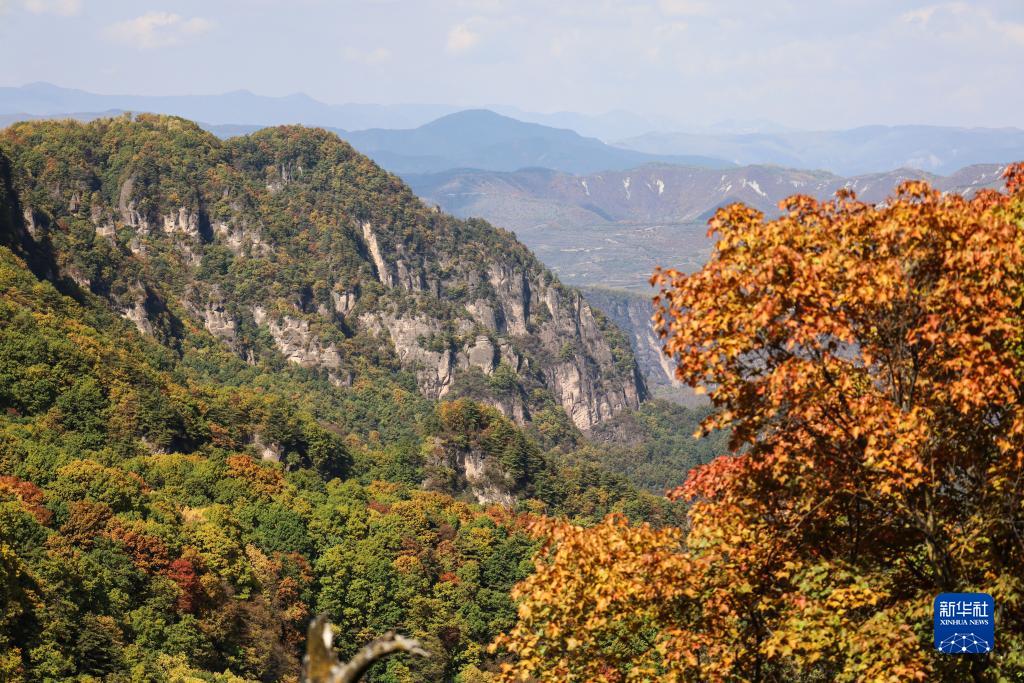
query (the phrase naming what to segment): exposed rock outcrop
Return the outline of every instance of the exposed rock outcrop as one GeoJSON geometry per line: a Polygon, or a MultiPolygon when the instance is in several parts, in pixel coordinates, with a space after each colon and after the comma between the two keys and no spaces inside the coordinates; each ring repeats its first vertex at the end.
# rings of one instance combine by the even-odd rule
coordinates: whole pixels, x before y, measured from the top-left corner
{"type": "Polygon", "coordinates": [[[478,503],[486,505],[497,503],[509,507],[515,506],[516,498],[509,490],[509,484],[499,466],[491,459],[477,452],[461,453],[456,464],[463,473],[471,492],[478,503]]]}
{"type": "Polygon", "coordinates": [[[135,187],[135,175],[130,175],[121,185],[119,194],[118,207],[121,222],[127,226],[138,229],[147,235],[151,230],[148,219],[137,209],[137,203],[133,196],[133,192],[135,187]]]}
{"type": "Polygon", "coordinates": [[[376,275],[380,282],[389,288],[394,286],[394,276],[390,264],[383,258],[383,251],[380,246],[375,232],[370,222],[362,222],[362,234],[373,263],[376,275]]]}
{"type": "Polygon", "coordinates": [[[425,397],[438,398],[472,397],[521,422],[553,398],[580,429],[587,429],[623,409],[637,406],[644,393],[628,346],[607,320],[593,312],[577,291],[562,285],[510,234],[478,221],[461,222],[424,206],[406,187],[326,131],[298,129],[271,130],[221,141],[181,120],[150,117],[136,121],[121,119],[68,128],[68,135],[94,136],[68,148],[95,150],[66,162],[83,170],[73,187],[62,178],[30,178],[44,191],[24,196],[48,197],[46,206],[22,206],[28,234],[45,233],[50,225],[88,210],[96,231],[119,254],[121,271],[107,276],[68,253],[62,277],[75,277],[83,287],[110,298],[113,307],[145,333],[165,339],[203,328],[253,364],[275,352],[290,363],[323,372],[343,385],[371,364],[393,363],[413,376],[425,397]],[[168,135],[128,160],[108,155],[110,128],[151,140],[168,135]],[[46,217],[48,228],[39,228],[35,216],[46,217]]]}
{"type": "Polygon", "coordinates": [[[233,317],[220,306],[211,305],[203,311],[204,326],[213,335],[230,342],[235,340],[237,329],[237,324],[233,317]]]}
{"type": "Polygon", "coordinates": [[[250,445],[252,446],[263,461],[280,462],[284,450],[281,444],[271,441],[258,432],[251,434],[250,445]]]}
{"type": "Polygon", "coordinates": [[[466,350],[466,358],[469,365],[480,368],[487,375],[491,374],[494,370],[497,364],[498,355],[497,350],[491,342],[489,337],[485,335],[478,335],[475,339],[473,345],[466,350]]]}
{"type": "Polygon", "coordinates": [[[266,325],[275,343],[277,349],[287,361],[308,368],[324,368],[330,370],[338,370],[342,364],[341,354],[334,343],[326,343],[312,330],[308,319],[301,319],[285,315],[277,319],[260,306],[253,308],[253,318],[257,325],[266,325]]]}
{"type": "MultiPolygon", "coordinates": [[[[442,398],[449,392],[453,378],[453,373],[457,365],[456,352],[450,348],[433,349],[425,347],[423,341],[443,332],[443,322],[427,317],[405,318],[396,318],[388,316],[379,316],[378,320],[389,335],[398,357],[404,366],[415,372],[420,388],[427,397],[434,398],[442,398]]],[[[463,331],[467,329],[464,324],[463,331]]]]}
{"type": "Polygon", "coordinates": [[[584,297],[595,307],[611,318],[620,329],[628,335],[639,368],[647,385],[656,396],[686,405],[698,405],[706,403],[706,398],[694,394],[691,389],[675,378],[675,363],[662,352],[662,343],[654,331],[651,319],[654,311],[651,297],[625,291],[599,288],[588,288],[584,290],[584,297]]]}

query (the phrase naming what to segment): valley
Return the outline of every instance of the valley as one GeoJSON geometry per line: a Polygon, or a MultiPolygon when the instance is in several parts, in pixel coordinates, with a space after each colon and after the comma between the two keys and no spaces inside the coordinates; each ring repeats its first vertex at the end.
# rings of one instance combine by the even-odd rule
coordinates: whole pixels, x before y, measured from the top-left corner
{"type": "Polygon", "coordinates": [[[661,342],[651,329],[650,276],[658,265],[690,273],[699,270],[710,257],[716,238],[708,235],[707,221],[718,208],[739,201],[770,216],[778,215],[778,202],[794,193],[807,194],[821,200],[831,198],[839,188],[853,190],[864,202],[881,202],[904,180],[925,179],[941,190],[969,195],[981,189],[1001,187],[1003,166],[995,164],[972,165],[945,177],[910,169],[848,177],[768,166],[717,169],[657,164],[625,170],[578,175],[538,169],[526,169],[509,173],[459,169],[443,173],[405,175],[412,189],[426,201],[461,217],[477,216],[511,230],[563,281],[583,288],[589,303],[606,313],[628,336],[643,378],[653,394],[685,405],[700,405],[701,400],[673,377],[673,365],[661,352],[661,342]]]}
{"type": "Polygon", "coordinates": [[[1019,0],[764,3],[751,0],[227,2],[0,0],[0,472],[0,683],[759,683],[1024,681],[1024,89],[1024,4],[1019,0]]]}
{"type": "Polygon", "coordinates": [[[794,194],[804,194],[828,200],[840,188],[853,190],[865,202],[881,202],[904,180],[923,179],[944,191],[969,193],[1000,186],[1002,165],[986,164],[966,167],[946,177],[911,169],[847,177],[768,166],[721,169],[667,165],[647,165],[627,170],[581,175],[526,169],[511,173],[464,170],[405,176],[413,190],[427,201],[460,216],[478,216],[513,231],[566,282],[582,286],[601,286],[647,293],[647,280],[656,265],[685,271],[697,270],[707,259],[714,241],[707,236],[707,221],[719,207],[740,201],[771,216],[778,213],[778,201],[794,194]]]}
{"type": "Polygon", "coordinates": [[[696,442],[688,435],[705,413],[651,399],[625,334],[574,287],[564,284],[509,233],[478,219],[460,220],[421,203],[406,186],[328,131],[284,126],[223,141],[184,119],[144,114],[81,123],[42,121],[15,124],[0,133],[0,458],[0,552],[15,619],[0,621],[1,665],[59,678],[110,673],[130,667],[146,680],[177,680],[231,670],[247,680],[295,679],[305,624],[314,611],[328,611],[345,626],[341,654],[396,625],[426,642],[438,656],[412,667],[418,680],[452,680],[496,665],[483,648],[515,620],[510,588],[527,574],[534,545],[520,514],[558,514],[591,523],[612,512],[662,525],[680,523],[683,508],[662,495],[721,447],[721,437],[696,442]]]}

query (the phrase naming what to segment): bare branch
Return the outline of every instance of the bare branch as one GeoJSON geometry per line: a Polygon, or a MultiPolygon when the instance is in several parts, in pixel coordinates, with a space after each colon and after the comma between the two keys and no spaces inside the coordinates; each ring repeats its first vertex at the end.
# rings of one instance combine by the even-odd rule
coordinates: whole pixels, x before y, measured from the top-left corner
{"type": "Polygon", "coordinates": [[[311,622],[308,632],[307,653],[304,658],[302,679],[304,683],[354,683],[359,680],[369,667],[377,661],[396,653],[405,653],[425,657],[430,656],[417,640],[390,631],[363,647],[349,662],[342,664],[338,659],[332,647],[333,629],[325,615],[319,615],[311,622]]]}

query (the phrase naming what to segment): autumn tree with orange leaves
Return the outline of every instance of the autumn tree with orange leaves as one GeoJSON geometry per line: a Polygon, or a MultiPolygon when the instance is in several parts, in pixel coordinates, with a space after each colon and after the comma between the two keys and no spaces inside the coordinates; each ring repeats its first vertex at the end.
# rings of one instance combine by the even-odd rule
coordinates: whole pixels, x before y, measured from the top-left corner
{"type": "Polygon", "coordinates": [[[517,587],[519,623],[491,647],[510,657],[501,680],[556,681],[1016,680],[1024,674],[1024,315],[1024,164],[1006,171],[1007,192],[981,191],[971,198],[938,192],[922,182],[907,182],[883,205],[867,205],[845,190],[825,204],[801,195],[785,200],[775,220],[739,203],[720,210],[709,224],[719,241],[708,264],[694,275],[658,270],[655,323],[683,381],[709,393],[715,411],[703,428],[732,430],[731,452],[691,472],[685,485],[669,494],[690,501],[687,530],[633,527],[614,517],[589,530],[543,519],[533,529],[548,541],[533,575],[517,587]],[[937,654],[931,643],[932,600],[943,591],[981,591],[993,594],[997,606],[995,650],[990,655],[963,657],[937,654]]]}

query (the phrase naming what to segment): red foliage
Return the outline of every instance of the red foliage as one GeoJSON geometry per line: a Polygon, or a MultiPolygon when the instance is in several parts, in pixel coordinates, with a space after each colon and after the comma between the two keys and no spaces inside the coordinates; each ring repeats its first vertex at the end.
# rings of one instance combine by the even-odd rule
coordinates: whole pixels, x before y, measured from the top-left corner
{"type": "Polygon", "coordinates": [[[375,501],[370,501],[368,504],[368,508],[372,510],[381,514],[386,514],[390,512],[391,506],[388,504],[375,501]]]}
{"type": "Polygon", "coordinates": [[[177,601],[178,610],[185,613],[193,613],[197,607],[202,591],[199,575],[194,566],[188,559],[179,558],[172,561],[163,573],[175,582],[181,591],[177,601]]]}
{"type": "Polygon", "coordinates": [[[136,565],[145,571],[150,572],[158,571],[167,566],[169,560],[167,547],[159,538],[140,532],[115,520],[107,525],[106,533],[109,538],[121,544],[132,558],[136,565]]]}
{"type": "Polygon", "coordinates": [[[14,496],[19,500],[29,513],[33,515],[40,524],[46,525],[52,520],[52,513],[42,505],[46,496],[41,489],[32,483],[13,476],[0,476],[0,494],[6,493],[14,496]]]}

